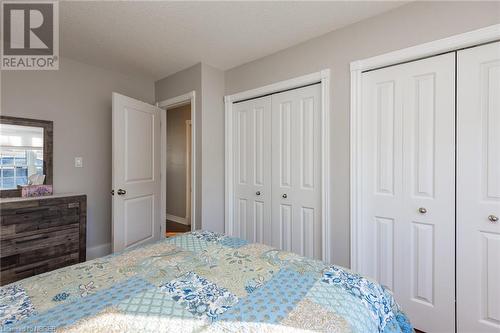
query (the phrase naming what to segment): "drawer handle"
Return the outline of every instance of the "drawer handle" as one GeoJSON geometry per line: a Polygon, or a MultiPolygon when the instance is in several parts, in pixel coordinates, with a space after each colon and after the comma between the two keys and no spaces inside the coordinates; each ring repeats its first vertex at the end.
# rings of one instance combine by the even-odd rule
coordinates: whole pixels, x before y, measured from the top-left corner
{"type": "Polygon", "coordinates": [[[15,244],[21,244],[25,243],[40,240],[47,239],[50,237],[47,235],[41,235],[41,236],[34,238],[22,240],[17,240],[16,239],[15,244]]]}

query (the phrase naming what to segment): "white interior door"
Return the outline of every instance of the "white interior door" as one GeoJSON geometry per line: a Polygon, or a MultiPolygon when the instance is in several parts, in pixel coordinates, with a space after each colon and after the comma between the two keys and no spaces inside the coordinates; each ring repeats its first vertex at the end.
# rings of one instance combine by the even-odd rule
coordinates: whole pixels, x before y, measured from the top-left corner
{"type": "Polygon", "coordinates": [[[458,96],[457,111],[458,123],[457,208],[457,320],[459,332],[500,332],[500,220],[500,145],[500,42],[472,48],[458,52],[458,96]]]}
{"type": "Polygon", "coordinates": [[[161,234],[160,201],[160,109],[154,106],[113,92],[112,118],[113,132],[112,144],[113,152],[113,187],[114,191],[113,202],[112,234],[113,252],[119,251],[130,247],[159,239],[161,234]]]}
{"type": "Polygon", "coordinates": [[[285,250],[294,252],[307,257],[321,259],[322,255],[321,218],[321,107],[321,85],[317,84],[272,95],[272,230],[273,246],[285,250]]]}
{"type": "Polygon", "coordinates": [[[252,242],[257,242],[271,245],[271,119],[271,97],[265,97],[233,104],[234,159],[234,235],[252,242]]]}
{"type": "Polygon", "coordinates": [[[365,238],[361,245],[361,272],[376,279],[383,285],[391,289],[416,328],[428,332],[453,332],[455,325],[455,104],[455,55],[451,53],[422,60],[363,73],[363,199],[366,205],[361,231],[365,238]]]}

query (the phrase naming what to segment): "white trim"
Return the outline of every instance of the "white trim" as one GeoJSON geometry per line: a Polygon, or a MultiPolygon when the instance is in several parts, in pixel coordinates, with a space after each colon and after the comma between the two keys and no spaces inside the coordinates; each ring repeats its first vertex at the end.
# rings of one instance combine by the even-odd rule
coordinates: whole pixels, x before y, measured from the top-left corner
{"type": "Polygon", "coordinates": [[[224,232],[228,235],[233,235],[233,226],[232,219],[234,210],[233,173],[234,160],[233,151],[233,118],[232,107],[233,103],[228,95],[224,97],[225,107],[225,201],[224,232]]]}
{"type": "Polygon", "coordinates": [[[103,244],[96,246],[87,248],[86,253],[86,259],[87,261],[105,256],[111,253],[111,243],[105,243],[107,244],[103,244]]]}
{"type": "Polygon", "coordinates": [[[362,222],[356,222],[362,218],[362,187],[361,177],[362,173],[362,133],[361,126],[362,122],[361,111],[361,70],[351,70],[351,102],[350,125],[350,268],[353,270],[358,270],[359,257],[358,244],[362,244],[359,238],[361,235],[360,229],[362,222]]]}
{"type": "Polygon", "coordinates": [[[185,170],[186,178],[186,204],[185,202],[186,209],[185,218],[187,226],[191,224],[191,202],[190,198],[191,186],[191,175],[189,171],[191,167],[191,163],[190,154],[192,149],[191,148],[192,143],[191,140],[192,124],[191,120],[185,120],[186,134],[186,166],[185,170]]]}
{"type": "Polygon", "coordinates": [[[195,91],[191,91],[191,92],[178,96],[165,100],[161,101],[157,103],[157,106],[163,109],[167,108],[168,109],[175,108],[184,105],[190,104],[191,100],[194,99],[195,95],[195,91]]]}
{"type": "Polygon", "coordinates": [[[322,260],[328,263],[332,263],[331,233],[330,204],[331,206],[330,195],[330,111],[330,70],[323,70],[321,73],[321,96],[322,106],[321,115],[322,119],[321,140],[321,144],[322,150],[321,154],[322,168],[321,182],[323,187],[322,194],[322,260]]]}
{"type": "MultiPolygon", "coordinates": [[[[196,163],[196,94],[195,90],[191,92],[162,101],[157,103],[157,106],[165,110],[171,109],[183,105],[190,104],[191,112],[191,122],[192,126],[191,137],[191,159],[193,167],[191,169],[191,180],[192,184],[191,199],[191,231],[196,230],[197,226],[196,225],[196,179],[195,175],[196,163]]],[[[162,144],[161,153],[162,186],[161,193],[161,205],[162,225],[163,227],[167,219],[166,204],[166,192],[167,184],[165,172],[166,172],[166,163],[167,159],[166,154],[166,112],[162,112],[162,120],[161,133],[162,137],[161,144],[162,144]]],[[[165,233],[162,231],[163,237],[165,237],[165,233]]]]}
{"type": "Polygon", "coordinates": [[[351,103],[350,126],[350,217],[351,248],[350,265],[353,271],[359,271],[362,259],[360,255],[363,244],[362,238],[363,232],[362,213],[364,209],[362,198],[363,181],[362,177],[363,155],[363,132],[361,128],[362,122],[362,72],[368,70],[396,64],[453,51],[472,46],[493,41],[500,39],[500,23],[488,27],[468,32],[423,44],[366,59],[351,62],[351,103]]]}
{"type": "Polygon", "coordinates": [[[168,214],[167,212],[166,216],[166,220],[172,221],[178,223],[185,225],[189,225],[189,224],[186,218],[177,216],[176,215],[168,214]]]}
{"type": "Polygon", "coordinates": [[[321,71],[310,74],[305,75],[287,80],[275,83],[261,87],[230,95],[225,96],[225,102],[235,102],[247,99],[255,98],[260,96],[278,92],[284,90],[292,89],[314,83],[322,81],[325,75],[329,77],[330,69],[326,69],[321,71]]]}
{"type": "Polygon", "coordinates": [[[225,105],[225,212],[225,233],[229,235],[233,235],[233,214],[234,204],[233,199],[234,195],[233,188],[233,128],[232,106],[234,102],[254,98],[284,90],[296,88],[317,82],[321,84],[321,117],[322,121],[321,132],[321,142],[322,172],[321,176],[322,190],[322,259],[330,264],[332,258],[331,247],[330,190],[330,151],[329,147],[330,133],[329,113],[331,112],[329,100],[330,98],[330,70],[326,69],[321,71],[254,89],[227,96],[224,97],[225,105]]]}
{"type": "MultiPolygon", "coordinates": [[[[161,201],[160,205],[161,209],[160,215],[161,221],[161,233],[163,238],[167,237],[166,236],[166,200],[167,178],[166,172],[167,170],[166,148],[167,146],[167,135],[166,131],[167,125],[167,119],[166,112],[161,112],[160,126],[161,138],[161,167],[160,171],[161,185],[161,201]]],[[[159,107],[159,103],[156,103],[157,107],[159,107]]]]}
{"type": "Polygon", "coordinates": [[[493,41],[500,38],[500,24],[496,24],[491,26],[453,36],[399,50],[369,58],[352,62],[350,66],[352,72],[358,70],[364,71],[381,67],[430,56],[476,45],[493,41]]]}

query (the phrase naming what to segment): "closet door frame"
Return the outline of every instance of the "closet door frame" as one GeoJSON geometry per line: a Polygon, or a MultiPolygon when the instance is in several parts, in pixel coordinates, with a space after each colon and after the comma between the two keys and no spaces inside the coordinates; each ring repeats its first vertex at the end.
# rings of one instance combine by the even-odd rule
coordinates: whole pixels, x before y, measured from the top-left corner
{"type": "Polygon", "coordinates": [[[324,69],[324,70],[257,88],[230,95],[224,96],[225,108],[225,233],[229,235],[233,235],[234,229],[234,189],[233,184],[234,180],[233,123],[233,103],[272,94],[291,89],[298,88],[316,83],[321,83],[321,184],[321,194],[322,260],[331,263],[332,253],[331,241],[330,196],[330,109],[329,101],[330,97],[330,69],[324,69]]]}
{"type": "Polygon", "coordinates": [[[363,177],[364,151],[363,143],[365,138],[362,128],[362,121],[363,113],[362,106],[363,102],[362,77],[363,72],[421,59],[478,45],[495,41],[500,39],[500,23],[491,26],[434,41],[361,60],[355,61],[350,63],[351,77],[351,101],[350,124],[350,222],[351,245],[350,254],[350,266],[353,271],[359,271],[364,264],[362,255],[365,251],[363,239],[363,214],[365,207],[362,199],[363,197],[364,181],[363,177]]]}

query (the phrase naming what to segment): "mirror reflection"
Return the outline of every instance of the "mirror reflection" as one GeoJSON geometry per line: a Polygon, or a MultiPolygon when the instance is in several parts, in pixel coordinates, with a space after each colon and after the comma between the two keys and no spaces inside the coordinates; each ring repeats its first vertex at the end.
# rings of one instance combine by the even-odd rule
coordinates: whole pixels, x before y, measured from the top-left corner
{"type": "Polygon", "coordinates": [[[9,124],[0,124],[0,189],[16,189],[18,185],[27,185],[35,182],[39,182],[43,176],[44,128],[9,124]]]}

